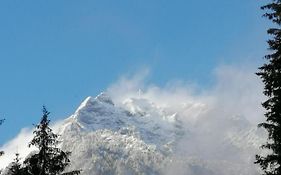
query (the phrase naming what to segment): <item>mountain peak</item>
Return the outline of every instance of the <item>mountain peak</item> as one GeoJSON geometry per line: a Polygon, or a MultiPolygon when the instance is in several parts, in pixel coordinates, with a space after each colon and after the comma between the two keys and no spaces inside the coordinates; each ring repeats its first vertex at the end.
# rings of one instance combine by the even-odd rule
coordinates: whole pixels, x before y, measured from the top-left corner
{"type": "Polygon", "coordinates": [[[79,112],[79,111],[87,106],[88,106],[88,105],[93,99],[93,97],[89,96],[80,104],[80,105],[75,112],[75,113],[79,112]]]}
{"type": "Polygon", "coordinates": [[[114,104],[110,96],[105,92],[101,92],[95,99],[101,102],[103,102],[109,104],[114,105],[114,104]]]}
{"type": "Polygon", "coordinates": [[[88,96],[80,105],[75,112],[76,113],[77,113],[82,110],[86,108],[90,107],[96,104],[96,102],[104,104],[114,105],[114,104],[111,98],[106,92],[103,92],[101,93],[94,98],[92,96],[88,96]]]}
{"type": "MultiPolygon", "coordinates": [[[[73,163],[70,168],[77,169],[83,169],[83,175],[102,174],[161,174],[163,165],[172,161],[174,156],[178,157],[177,162],[188,167],[196,169],[196,174],[238,174],[232,170],[233,165],[239,167],[239,170],[246,172],[241,174],[252,174],[247,172],[249,165],[242,167],[249,160],[248,156],[254,154],[258,149],[263,137],[246,119],[243,115],[221,116],[210,118],[208,114],[199,116],[199,113],[206,110],[204,105],[197,103],[189,102],[183,105],[181,109],[162,105],[155,101],[149,98],[127,98],[121,102],[114,104],[110,96],[105,91],[94,97],[88,96],[81,104],[74,114],[65,120],[60,132],[63,147],[73,153],[71,157],[73,163]],[[217,154],[216,150],[233,153],[234,151],[237,155],[233,158],[232,154],[221,156],[221,153],[217,154]],[[197,116],[195,123],[190,123],[189,117],[197,116]],[[221,172],[220,168],[222,164],[229,169],[221,172]],[[219,173],[214,173],[207,171],[211,166],[211,170],[219,173]],[[184,158],[180,155],[183,151],[184,158]],[[219,132],[215,129],[219,127],[219,132]],[[123,170],[127,172],[118,172],[123,170]],[[211,149],[206,151],[206,148],[211,149]]],[[[185,172],[190,172],[189,169],[185,172]]]]}

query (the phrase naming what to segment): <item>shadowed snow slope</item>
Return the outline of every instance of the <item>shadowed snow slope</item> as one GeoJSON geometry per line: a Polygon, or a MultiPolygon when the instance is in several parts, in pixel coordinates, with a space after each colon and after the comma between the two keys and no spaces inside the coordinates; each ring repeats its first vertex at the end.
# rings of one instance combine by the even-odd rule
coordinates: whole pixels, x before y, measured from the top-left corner
{"type": "Polygon", "coordinates": [[[72,164],[70,168],[82,169],[82,175],[103,174],[109,175],[158,174],[170,174],[213,175],[236,174],[247,175],[256,173],[257,169],[253,164],[255,153],[259,152],[258,147],[263,141],[264,135],[263,131],[253,126],[242,116],[237,115],[233,116],[208,118],[208,113],[212,113],[212,109],[207,109],[204,104],[188,105],[190,106],[179,104],[185,112],[197,110],[202,113],[189,121],[183,120],[179,113],[168,108],[155,104],[148,99],[142,98],[128,98],[121,104],[114,104],[113,100],[105,93],[102,93],[95,98],[89,97],[85,99],[75,113],[65,120],[59,131],[61,135],[62,143],[63,148],[72,152],[71,160],[72,164]]]}

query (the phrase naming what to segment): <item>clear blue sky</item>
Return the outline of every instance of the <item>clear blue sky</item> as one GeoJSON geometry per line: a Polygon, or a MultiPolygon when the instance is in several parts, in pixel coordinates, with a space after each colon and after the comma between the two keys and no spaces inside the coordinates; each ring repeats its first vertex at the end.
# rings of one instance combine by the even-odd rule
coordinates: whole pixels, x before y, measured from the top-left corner
{"type": "Polygon", "coordinates": [[[2,0],[0,5],[0,116],[6,118],[5,122],[0,128],[0,144],[15,136],[20,129],[38,122],[41,116],[41,108],[44,103],[52,113],[53,120],[67,116],[73,112],[77,106],[85,97],[90,95],[94,96],[106,88],[121,75],[127,73],[132,73],[143,67],[149,67],[151,71],[150,81],[161,86],[171,79],[178,79],[197,82],[201,87],[207,87],[213,82],[212,71],[218,64],[234,64],[247,60],[257,65],[262,62],[262,57],[266,50],[266,29],[268,22],[261,17],[260,5],[267,1],[249,0],[170,0],[107,0],[103,1],[89,0],[32,0],[2,0]]]}

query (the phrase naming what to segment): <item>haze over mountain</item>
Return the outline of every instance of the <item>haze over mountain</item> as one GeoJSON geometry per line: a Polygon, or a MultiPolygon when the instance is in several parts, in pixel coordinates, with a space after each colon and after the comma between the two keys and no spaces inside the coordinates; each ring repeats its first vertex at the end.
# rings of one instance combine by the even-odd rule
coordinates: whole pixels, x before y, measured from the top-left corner
{"type": "MultiPolygon", "coordinates": [[[[265,134],[263,130],[257,129],[256,124],[263,114],[260,105],[262,97],[255,94],[262,88],[253,74],[237,69],[222,68],[217,72],[218,82],[212,90],[198,94],[185,86],[176,83],[163,89],[152,85],[143,88],[142,82],[143,76],[136,76],[131,79],[123,78],[105,91],[95,97],[87,97],[72,115],[62,121],[56,123],[54,127],[61,136],[62,148],[72,152],[72,164],[70,168],[83,169],[82,175],[99,174],[165,174],[217,175],[233,174],[250,175],[257,173],[257,168],[253,163],[255,154],[259,152],[259,146],[264,142],[265,134]]],[[[32,149],[27,149],[19,144],[23,139],[29,141],[31,136],[29,131],[24,130],[18,137],[2,147],[6,152],[9,159],[16,146],[22,156],[26,156],[32,149]]],[[[3,156],[0,161],[3,168],[9,161],[3,156]]]]}

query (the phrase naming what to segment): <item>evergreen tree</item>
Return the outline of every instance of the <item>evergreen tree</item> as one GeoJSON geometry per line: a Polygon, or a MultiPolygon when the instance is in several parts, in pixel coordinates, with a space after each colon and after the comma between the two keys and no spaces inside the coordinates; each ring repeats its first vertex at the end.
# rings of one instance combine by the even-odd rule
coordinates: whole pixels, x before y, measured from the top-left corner
{"type": "Polygon", "coordinates": [[[39,124],[35,126],[34,137],[28,146],[34,146],[38,148],[38,153],[34,154],[29,157],[24,161],[25,167],[26,172],[31,175],[59,175],[63,174],[68,175],[76,175],[80,174],[80,170],[72,171],[67,173],[63,173],[65,169],[70,163],[69,156],[71,152],[65,152],[60,149],[57,146],[59,142],[58,139],[58,135],[54,134],[52,130],[49,126],[50,121],[48,117],[50,113],[43,106],[43,115],[41,120],[39,124]]]}
{"type": "Polygon", "coordinates": [[[24,169],[21,167],[19,155],[20,154],[16,153],[16,157],[13,162],[12,162],[8,171],[7,175],[24,175],[24,169]]]}
{"type": "Polygon", "coordinates": [[[261,7],[262,10],[267,10],[264,16],[273,22],[276,26],[275,28],[271,28],[267,31],[272,37],[268,42],[270,53],[271,54],[264,56],[267,61],[263,66],[259,68],[261,70],[256,75],[260,76],[265,85],[264,89],[264,93],[268,98],[265,102],[261,103],[266,110],[265,116],[267,120],[263,123],[259,123],[259,127],[262,127],[266,129],[268,133],[268,140],[262,147],[262,148],[270,151],[267,155],[257,155],[255,164],[259,164],[265,175],[281,175],[281,28],[281,0],[271,0],[273,2],[261,7]]]}

